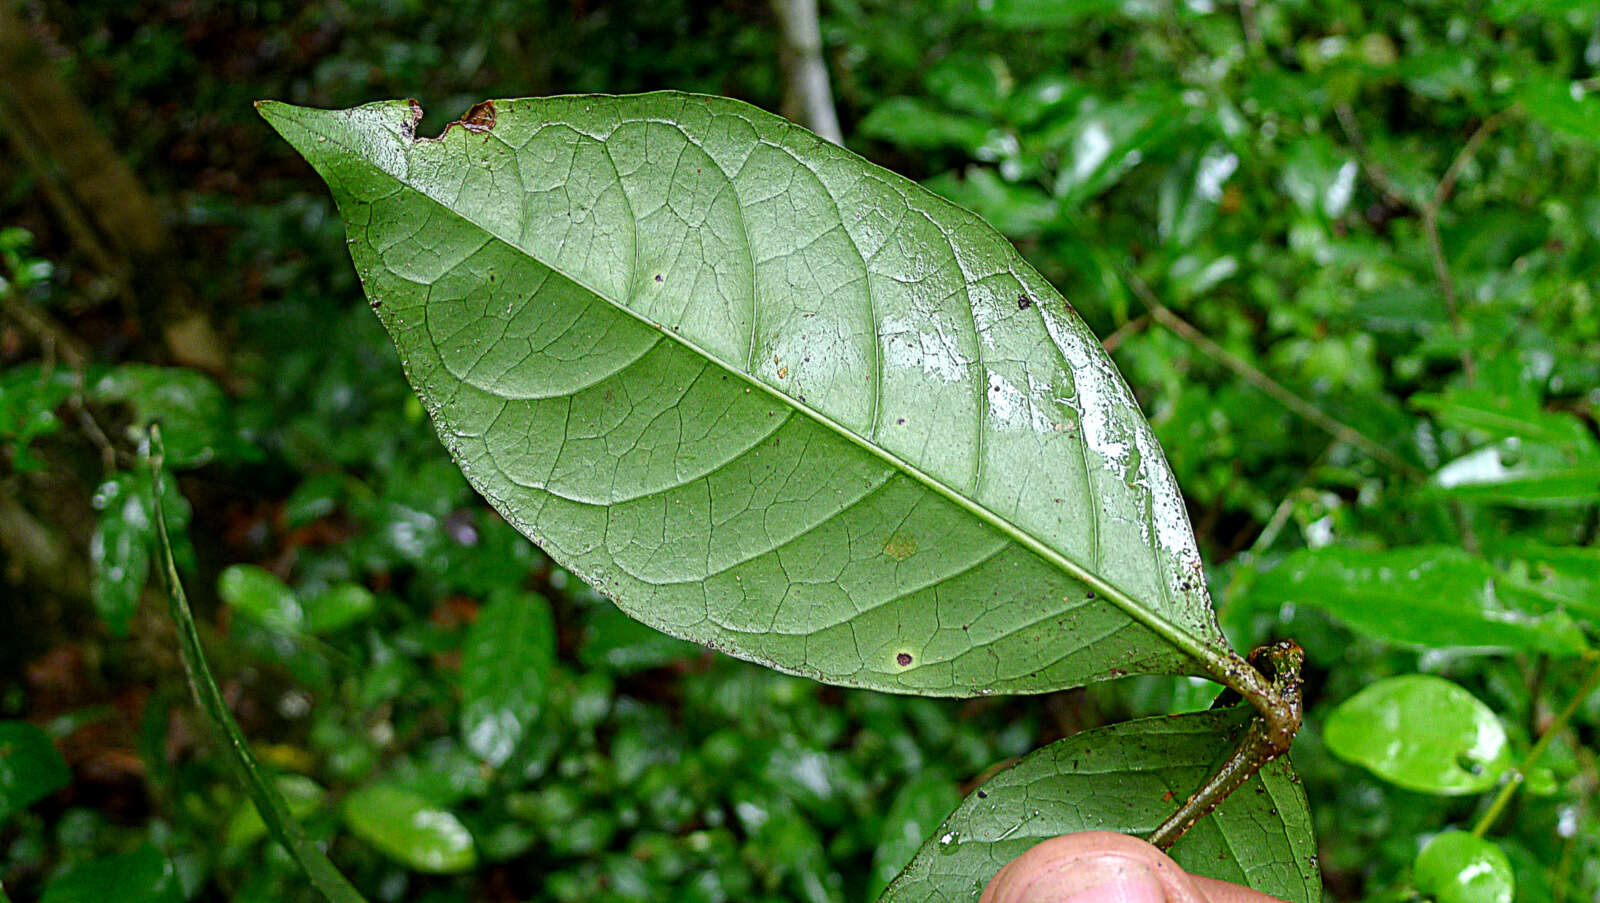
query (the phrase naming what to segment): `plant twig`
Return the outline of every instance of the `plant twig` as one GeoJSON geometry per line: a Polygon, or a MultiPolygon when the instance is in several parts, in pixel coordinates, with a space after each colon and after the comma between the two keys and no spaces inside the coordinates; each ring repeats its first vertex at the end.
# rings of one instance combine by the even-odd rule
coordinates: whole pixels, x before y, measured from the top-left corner
{"type": "Polygon", "coordinates": [[[1142,280],[1130,273],[1129,280],[1135,292],[1148,307],[1152,317],[1228,369],[1290,410],[1337,439],[1356,446],[1391,467],[1412,476],[1423,476],[1420,471],[1390,450],[1364,434],[1331,416],[1321,408],[1285,387],[1259,369],[1227,350],[1162,304],[1142,280]]]}
{"type": "Polygon", "coordinates": [[[1284,734],[1284,725],[1273,725],[1262,712],[1253,717],[1235,750],[1216,772],[1181,806],[1147,837],[1148,842],[1162,850],[1167,850],[1203,817],[1211,813],[1264,766],[1287,752],[1300,723],[1302,711],[1301,670],[1304,659],[1304,651],[1294,641],[1283,641],[1271,646],[1258,648],[1249,656],[1252,664],[1264,658],[1271,666],[1273,687],[1282,704],[1288,731],[1284,734]]]}
{"type": "Polygon", "coordinates": [[[1370,181],[1391,204],[1418,211],[1428,247],[1431,265],[1445,302],[1446,310],[1459,346],[1458,354],[1469,383],[1476,381],[1477,366],[1467,342],[1467,331],[1460,310],[1459,291],[1443,250],[1439,227],[1439,217],[1462,173],[1491,134],[1503,125],[1516,110],[1514,106],[1485,118],[1460,149],[1426,201],[1419,206],[1402,191],[1371,153],[1352,110],[1346,103],[1335,108],[1336,116],[1370,181]]]}
{"type": "Polygon", "coordinates": [[[1474,826],[1471,834],[1483,838],[1510,803],[1516,792],[1525,781],[1527,775],[1542,757],[1555,737],[1563,731],[1581,705],[1600,684],[1600,655],[1591,654],[1585,659],[1594,661],[1594,665],[1566,706],[1544,730],[1533,747],[1511,773],[1488,808],[1474,826]]]}
{"type": "Polygon", "coordinates": [[[306,834],[288,810],[287,804],[258,764],[212,677],[194,620],[173,559],[163,500],[163,484],[167,478],[163,468],[163,449],[158,427],[150,428],[148,461],[152,482],[152,504],[157,532],[157,557],[154,563],[167,593],[170,613],[176,630],[181,660],[191,692],[224,750],[223,757],[244,786],[273,839],[280,843],[311,882],[332,903],[367,903],[363,897],[306,834]]]}
{"type": "Polygon", "coordinates": [[[1257,15],[1257,6],[1258,0],[1239,0],[1241,29],[1245,38],[1247,48],[1253,55],[1259,55],[1263,50],[1263,42],[1257,15]]]}
{"type": "Polygon", "coordinates": [[[772,7],[780,25],[780,60],[785,86],[784,113],[832,143],[842,145],[842,133],[833,102],[829,77],[823,54],[816,0],[772,0],[772,7]]]}
{"type": "Polygon", "coordinates": [[[1148,326],[1150,319],[1149,315],[1142,315],[1128,321],[1114,331],[1101,342],[1102,347],[1108,354],[1114,351],[1124,341],[1130,336],[1141,331],[1148,326]]]}

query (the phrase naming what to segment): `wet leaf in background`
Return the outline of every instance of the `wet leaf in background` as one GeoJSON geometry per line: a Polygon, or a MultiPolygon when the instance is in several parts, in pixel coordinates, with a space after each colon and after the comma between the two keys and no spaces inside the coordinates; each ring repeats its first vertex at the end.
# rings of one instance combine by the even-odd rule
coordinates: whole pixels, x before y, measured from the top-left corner
{"type": "Polygon", "coordinates": [[[92,859],[74,864],[48,882],[39,903],[103,903],[114,900],[120,903],[185,903],[176,872],[166,855],[152,845],[145,844],[129,852],[92,859]]]}
{"type": "Polygon", "coordinates": [[[1365,767],[1387,781],[1408,789],[1444,795],[1477,794],[1494,787],[1510,764],[1511,750],[1503,727],[1493,711],[1462,687],[1438,677],[1418,674],[1389,678],[1375,682],[1343,702],[1329,715],[1324,730],[1324,742],[1336,756],[1365,767]]]}
{"type": "Polygon", "coordinates": [[[471,834],[454,814],[431,804],[421,796],[396,787],[372,785],[355,790],[344,801],[342,809],[344,820],[353,832],[391,858],[417,871],[438,874],[458,873],[471,870],[478,862],[471,834]]]}
{"type": "Polygon", "coordinates": [[[1517,607],[1527,597],[1497,593],[1497,571],[1485,560],[1454,546],[1426,546],[1377,551],[1331,546],[1293,552],[1272,570],[1258,576],[1248,591],[1252,604],[1274,608],[1286,603],[1321,609],[1362,633],[1393,643],[1434,648],[1518,649],[1561,655],[1580,655],[1590,647],[1580,627],[1562,610],[1517,607]]]}
{"type": "Polygon", "coordinates": [[[1438,903],[1511,903],[1515,896],[1515,882],[1511,865],[1505,853],[1492,842],[1463,831],[1448,831],[1433,837],[1418,855],[1413,870],[1413,879],[1418,890],[1438,903]]]}
{"type": "Polygon", "coordinates": [[[538,721],[556,654],[555,626],[548,602],[537,594],[503,591],[495,593],[481,609],[463,644],[460,680],[463,692],[461,728],[467,747],[492,766],[503,765],[529,730],[538,721]]]}

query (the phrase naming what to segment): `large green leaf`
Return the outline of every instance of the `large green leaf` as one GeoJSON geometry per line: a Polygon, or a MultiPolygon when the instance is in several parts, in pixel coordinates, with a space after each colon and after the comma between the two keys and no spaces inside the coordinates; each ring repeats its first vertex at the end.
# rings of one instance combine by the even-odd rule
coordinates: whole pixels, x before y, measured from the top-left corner
{"type": "Polygon", "coordinates": [[[338,201],[367,296],[396,343],[408,377],[467,478],[514,525],[631,614],[671,634],[825,682],[935,695],[1044,691],[1137,672],[1219,673],[1228,651],[1216,626],[1183,502],[1154,437],[1106,354],[1072,309],[990,226],[933,194],[781,119],[730,99],[666,93],[626,97],[581,96],[487,102],[438,139],[417,139],[415,102],[395,101],[330,112],[263,102],[260,112],[323,174],[338,201]]]}
{"type": "MultiPolygon", "coordinates": [[[[977,900],[982,889],[1004,864],[1041,841],[1067,833],[1096,830],[1146,835],[1171,813],[1232,749],[1232,741],[1251,715],[1238,708],[1133,721],[1081,733],[1035,751],[970,794],[938,830],[886,892],[879,903],[977,900]]],[[[1194,874],[1236,882],[1293,903],[1315,903],[1322,895],[1311,820],[1305,797],[1285,758],[1271,763],[1186,834],[1168,852],[1194,874]]]]}

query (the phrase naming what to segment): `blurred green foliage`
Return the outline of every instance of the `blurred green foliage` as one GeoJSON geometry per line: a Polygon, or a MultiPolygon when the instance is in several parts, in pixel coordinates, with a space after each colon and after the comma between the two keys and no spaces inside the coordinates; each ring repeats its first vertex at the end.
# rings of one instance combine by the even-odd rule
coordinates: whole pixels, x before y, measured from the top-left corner
{"type": "MultiPolygon", "coordinates": [[[[472,496],[432,435],[338,249],[341,229],[311,173],[255,119],[249,102],[264,96],[329,107],[413,94],[428,104],[427,134],[483,96],[676,88],[734,95],[773,109],[781,92],[767,4],[353,0],[341,3],[36,1],[23,9],[56,50],[56,66],[168,211],[181,243],[178,265],[228,346],[225,373],[173,368],[155,325],[113,295],[12,155],[0,161],[0,502],[74,551],[56,583],[16,582],[16,530],[6,537],[0,654],[0,880],[14,899],[101,900],[108,874],[126,899],[314,899],[207,745],[174,659],[172,632],[147,589],[154,512],[135,458],[143,424],[163,421],[179,487],[167,513],[226,695],[290,806],[372,900],[861,900],[881,886],[965,789],[1003,760],[1105,718],[1206,706],[1206,686],[1146,679],[1042,699],[944,702],[832,690],[689,648],[634,624],[549,562],[472,496]],[[89,352],[77,367],[39,318],[61,323],[89,352]],[[482,662],[516,660],[487,680],[482,662]]],[[[1468,863],[1512,874],[1518,901],[1576,901],[1600,896],[1600,699],[1589,682],[1600,599],[1600,277],[1600,5],[1588,0],[1243,0],[834,0],[823,4],[825,45],[850,146],[978,211],[1009,235],[1105,339],[1157,431],[1188,499],[1224,623],[1237,646],[1293,635],[1308,649],[1312,710],[1295,754],[1316,814],[1332,899],[1493,899],[1450,883],[1468,863]],[[1494,718],[1508,746],[1461,796],[1396,783],[1336,737],[1373,683],[1419,673],[1446,680],[1494,718]],[[1263,392],[1265,377],[1389,453],[1329,435],[1263,392]],[[1169,327],[1149,300],[1214,340],[1231,359],[1169,327]]],[[[1392,694],[1385,717],[1425,724],[1438,710],[1427,694],[1392,694]]]]}

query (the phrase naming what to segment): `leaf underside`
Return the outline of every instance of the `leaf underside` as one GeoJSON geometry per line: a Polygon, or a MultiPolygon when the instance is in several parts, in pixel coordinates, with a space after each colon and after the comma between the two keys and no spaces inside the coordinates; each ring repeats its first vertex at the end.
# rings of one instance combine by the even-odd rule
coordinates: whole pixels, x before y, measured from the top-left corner
{"type": "MultiPolygon", "coordinates": [[[[1249,711],[1239,708],[1131,721],[1081,733],[1031,753],[965,798],[880,899],[879,903],[974,901],[1003,865],[1045,839],[1081,831],[1110,831],[1144,836],[1158,826],[1221,761],[1250,717],[1249,711]]],[[[1237,883],[1293,903],[1316,903],[1322,898],[1312,821],[1304,793],[1286,757],[1265,766],[1206,819],[1201,820],[1170,849],[1170,855],[1192,873],[1237,883]]]]}
{"type": "Polygon", "coordinates": [[[1061,297],[986,223],[917,186],[770,114],[725,98],[666,93],[625,97],[579,96],[487,102],[436,140],[414,137],[419,108],[403,100],[329,112],[264,102],[260,111],[327,179],[348,227],[351,251],[369,299],[399,349],[406,374],[468,480],[518,529],[633,616],[670,634],[830,683],[939,696],[1046,691],[1134,673],[1202,673],[1201,660],[1228,654],[1212,612],[1183,503],[1152,432],[1100,344],[1061,297]]]}

